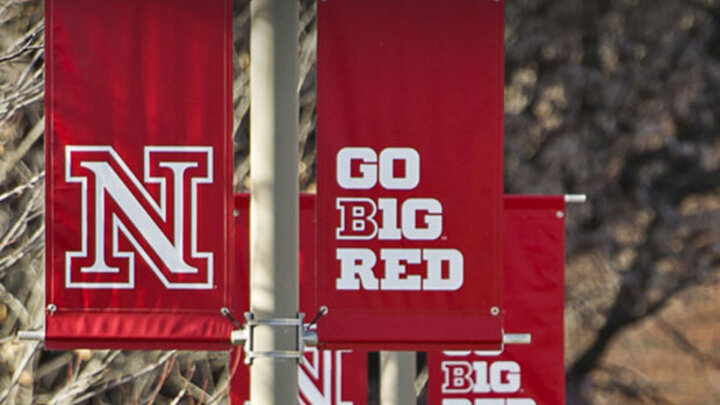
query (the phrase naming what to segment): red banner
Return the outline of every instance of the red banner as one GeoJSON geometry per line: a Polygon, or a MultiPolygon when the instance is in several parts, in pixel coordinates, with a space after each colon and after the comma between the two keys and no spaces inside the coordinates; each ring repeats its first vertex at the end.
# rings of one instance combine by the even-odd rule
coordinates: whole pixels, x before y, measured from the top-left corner
{"type": "MultiPolygon", "coordinates": [[[[360,350],[319,350],[315,348],[307,348],[300,366],[298,378],[298,403],[302,405],[364,405],[367,401],[367,352],[360,350]]],[[[300,198],[300,245],[300,310],[306,314],[305,322],[309,322],[318,310],[314,306],[316,294],[314,280],[316,276],[315,239],[315,195],[303,194],[300,198]]],[[[243,289],[245,297],[249,284],[249,198],[248,194],[236,194],[235,203],[237,215],[235,219],[236,250],[238,258],[243,258],[236,261],[236,271],[242,281],[239,287],[243,289]]],[[[232,380],[231,399],[233,404],[244,404],[249,398],[249,371],[247,365],[239,364],[232,380]]],[[[250,309],[247,299],[239,309],[238,315],[250,309]]]]}
{"type": "Polygon", "coordinates": [[[318,3],[318,248],[318,304],[329,306],[329,313],[319,325],[320,341],[327,347],[345,346],[413,350],[436,346],[479,347],[498,344],[501,338],[501,316],[497,315],[501,300],[502,261],[501,226],[503,175],[503,2],[487,0],[456,0],[440,4],[434,0],[331,0],[318,3]]]}
{"type": "Polygon", "coordinates": [[[444,352],[431,352],[428,356],[429,379],[428,384],[429,404],[445,405],[507,405],[564,404],[564,334],[563,330],[564,286],[564,202],[562,197],[506,197],[505,202],[505,334],[531,334],[531,344],[506,344],[503,350],[495,353],[466,351],[444,352]]]}
{"type": "Polygon", "coordinates": [[[46,131],[47,193],[46,217],[47,299],[46,347],[54,349],[80,347],[140,349],[162,348],[215,349],[228,348],[231,323],[221,315],[221,307],[232,307],[230,290],[232,188],[232,8],[231,0],[196,1],[192,0],[46,0],[46,131]]]}
{"type": "MultiPolygon", "coordinates": [[[[367,352],[360,350],[320,350],[316,348],[306,348],[304,356],[298,371],[298,405],[367,405],[367,352]]],[[[249,368],[242,361],[242,349],[236,347],[231,354],[231,366],[234,370],[230,395],[232,405],[238,405],[249,404],[249,368]]]]}

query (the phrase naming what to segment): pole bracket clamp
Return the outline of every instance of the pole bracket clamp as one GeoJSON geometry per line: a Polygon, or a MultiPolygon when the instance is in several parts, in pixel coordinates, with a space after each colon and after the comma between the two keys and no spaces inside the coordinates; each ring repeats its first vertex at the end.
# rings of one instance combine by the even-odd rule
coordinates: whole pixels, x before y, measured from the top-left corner
{"type": "Polygon", "coordinates": [[[233,332],[233,341],[238,343],[244,340],[245,363],[250,365],[255,358],[289,358],[296,359],[299,363],[302,358],[305,344],[312,346],[317,345],[317,333],[306,328],[303,322],[304,317],[304,313],[298,313],[297,318],[278,318],[256,319],[252,312],[246,312],[244,328],[233,332]],[[291,350],[255,351],[254,330],[259,325],[273,327],[294,327],[296,330],[296,348],[291,350]]]}

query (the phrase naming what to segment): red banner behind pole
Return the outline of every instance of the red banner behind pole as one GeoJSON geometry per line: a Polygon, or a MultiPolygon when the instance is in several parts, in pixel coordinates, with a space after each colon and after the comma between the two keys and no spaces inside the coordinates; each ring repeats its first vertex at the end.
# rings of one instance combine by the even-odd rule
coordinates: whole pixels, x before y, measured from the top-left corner
{"type": "Polygon", "coordinates": [[[318,305],[328,305],[330,312],[319,326],[319,337],[324,347],[345,346],[408,350],[444,346],[476,347],[497,344],[501,338],[501,316],[497,315],[501,300],[502,258],[501,232],[503,147],[502,142],[503,102],[503,2],[488,0],[458,0],[439,2],[432,0],[333,0],[318,2],[318,305]]]}
{"type": "Polygon", "coordinates": [[[232,2],[228,0],[46,0],[46,132],[47,190],[46,221],[47,299],[46,347],[54,349],[80,347],[140,349],[163,348],[214,349],[228,348],[231,323],[220,314],[221,307],[233,307],[229,290],[231,283],[232,139],[232,2]]]}
{"type": "Polygon", "coordinates": [[[564,405],[564,334],[563,330],[564,286],[564,202],[562,197],[517,197],[505,198],[505,332],[511,334],[531,334],[531,344],[506,344],[503,351],[495,353],[479,352],[431,352],[428,356],[429,379],[428,384],[429,403],[440,405],[480,405],[503,404],[526,405],[545,404],[564,405]]]}
{"type": "MultiPolygon", "coordinates": [[[[298,378],[299,398],[298,403],[304,405],[364,405],[367,401],[367,352],[360,350],[319,350],[315,348],[306,348],[304,358],[300,365],[298,378]]],[[[309,322],[315,315],[317,310],[314,306],[316,299],[315,283],[316,273],[315,240],[316,227],[315,214],[315,196],[310,194],[301,194],[300,199],[300,283],[300,310],[305,313],[305,323],[309,322]]],[[[235,218],[236,252],[238,259],[236,263],[236,271],[241,282],[237,287],[245,291],[239,296],[245,296],[249,286],[249,194],[235,194],[235,207],[237,214],[235,218]]],[[[249,398],[249,368],[244,364],[239,364],[233,376],[231,391],[231,400],[233,404],[243,405],[249,398]]],[[[237,309],[240,315],[249,309],[249,301],[245,300],[242,306],[237,309]]],[[[235,367],[239,354],[233,351],[231,367],[235,367]]]]}

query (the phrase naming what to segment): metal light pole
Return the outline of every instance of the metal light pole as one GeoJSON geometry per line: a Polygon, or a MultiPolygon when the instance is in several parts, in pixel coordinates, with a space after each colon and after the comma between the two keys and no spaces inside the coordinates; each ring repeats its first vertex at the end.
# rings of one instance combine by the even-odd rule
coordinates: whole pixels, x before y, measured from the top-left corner
{"type": "Polygon", "coordinates": [[[416,352],[397,352],[383,351],[380,355],[381,376],[380,387],[380,401],[381,405],[408,405],[416,403],[416,397],[414,387],[416,368],[416,352]]]}
{"type": "Polygon", "coordinates": [[[290,324],[298,315],[298,206],[299,202],[298,169],[298,98],[297,94],[298,60],[298,6],[296,0],[252,0],[251,8],[250,53],[251,57],[250,76],[251,105],[250,114],[251,211],[250,228],[251,281],[250,308],[257,323],[253,328],[253,361],[251,366],[250,397],[253,405],[284,405],[297,403],[297,359],[291,356],[299,350],[298,327],[290,324]]]}

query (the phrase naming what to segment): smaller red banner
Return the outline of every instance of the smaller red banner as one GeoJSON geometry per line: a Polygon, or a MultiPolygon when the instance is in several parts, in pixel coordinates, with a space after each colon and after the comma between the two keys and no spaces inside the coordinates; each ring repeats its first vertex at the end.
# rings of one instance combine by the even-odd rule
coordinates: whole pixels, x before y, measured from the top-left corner
{"type": "Polygon", "coordinates": [[[564,334],[563,329],[564,287],[564,201],[562,197],[505,196],[505,333],[510,334],[531,334],[531,344],[507,344],[502,351],[494,352],[461,351],[447,352],[434,351],[428,354],[429,379],[428,384],[429,403],[439,405],[509,405],[564,404],[564,334]]]}

